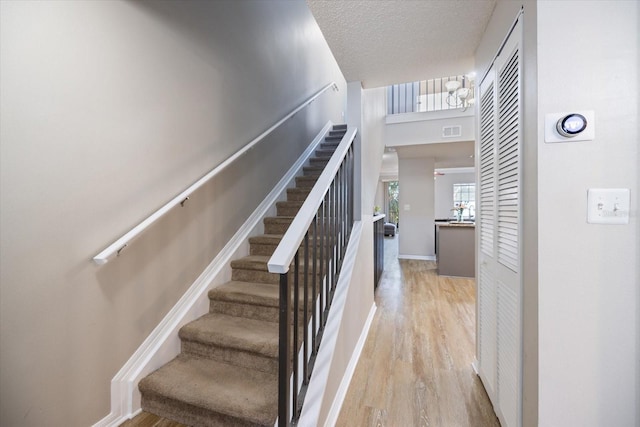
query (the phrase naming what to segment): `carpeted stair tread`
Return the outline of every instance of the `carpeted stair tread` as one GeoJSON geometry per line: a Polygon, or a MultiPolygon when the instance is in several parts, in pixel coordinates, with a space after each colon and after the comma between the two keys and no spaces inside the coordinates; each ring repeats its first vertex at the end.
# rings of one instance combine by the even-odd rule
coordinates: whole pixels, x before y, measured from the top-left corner
{"type": "Polygon", "coordinates": [[[248,425],[252,424],[273,426],[277,415],[277,379],[276,375],[227,364],[212,360],[181,355],[142,380],[139,385],[143,398],[143,407],[150,406],[157,411],[156,402],[175,414],[159,414],[182,422],[190,416],[193,408],[199,413],[211,413],[214,420],[218,413],[229,418],[228,425],[243,425],[242,420],[248,425]],[[235,418],[238,422],[234,423],[235,418]]]}
{"type": "Polygon", "coordinates": [[[320,166],[305,166],[304,165],[303,170],[304,175],[311,176],[320,176],[324,169],[324,167],[320,166]]]}
{"type": "Polygon", "coordinates": [[[343,135],[330,135],[325,137],[325,141],[340,141],[345,136],[343,135]]]}
{"type": "Polygon", "coordinates": [[[231,281],[209,291],[209,299],[230,302],[234,302],[246,304],[273,307],[279,307],[279,290],[278,285],[249,282],[235,281],[231,281]]]}
{"type": "MultiPolygon", "coordinates": [[[[231,265],[232,269],[240,269],[260,271],[268,271],[268,262],[271,257],[263,255],[249,255],[242,258],[235,260],[231,261],[231,265]]],[[[304,260],[300,259],[299,263],[301,267],[304,266],[304,260]]],[[[310,262],[309,265],[313,265],[310,262]]],[[[302,267],[301,270],[301,275],[302,273],[302,267]]]]}
{"type": "MultiPolygon", "coordinates": [[[[239,281],[232,281],[209,291],[210,307],[210,313],[220,313],[241,318],[254,319],[264,322],[268,322],[277,324],[279,319],[279,285],[276,283],[271,284],[239,281]]],[[[303,282],[300,281],[299,304],[299,308],[302,312],[304,308],[304,299],[303,282]]],[[[316,292],[318,292],[320,286],[318,283],[316,292]]],[[[309,294],[309,301],[311,301],[311,291],[309,294]]]]}
{"type": "Polygon", "coordinates": [[[316,165],[320,165],[327,166],[325,165],[329,162],[330,158],[326,157],[319,157],[321,158],[315,157],[317,158],[311,158],[309,161],[311,166],[316,165]]]}
{"type": "Polygon", "coordinates": [[[235,268],[241,269],[261,271],[268,271],[268,266],[267,264],[270,258],[269,256],[261,255],[250,255],[239,259],[231,261],[231,266],[234,270],[235,268]]]}
{"type": "Polygon", "coordinates": [[[301,208],[304,203],[304,201],[279,201],[281,202],[276,202],[276,207],[290,207],[301,208]]]}
{"type": "Polygon", "coordinates": [[[291,224],[294,218],[293,216],[278,216],[274,217],[268,217],[264,218],[263,222],[264,226],[264,230],[266,234],[284,234],[287,230],[291,224]]]}
{"type": "Polygon", "coordinates": [[[249,238],[249,242],[251,243],[262,244],[279,244],[283,236],[282,234],[261,234],[263,235],[254,236],[249,238]]]}
{"type": "MultiPolygon", "coordinates": [[[[282,201],[276,203],[277,215],[280,216],[280,215],[285,216],[296,215],[299,211],[303,205],[304,201],[299,200],[297,201],[282,201]]],[[[312,182],[315,183],[315,181],[312,182]]]]}
{"type": "Polygon", "coordinates": [[[316,149],[315,153],[317,157],[322,158],[330,158],[336,150],[333,148],[318,148],[320,149],[316,149]]]}
{"type": "Polygon", "coordinates": [[[320,148],[323,149],[330,149],[334,151],[336,150],[339,145],[340,141],[330,141],[326,142],[322,142],[320,145],[320,148]]]}
{"type": "Polygon", "coordinates": [[[181,340],[197,341],[204,344],[241,350],[249,352],[262,354],[270,357],[277,358],[278,352],[278,325],[274,323],[216,313],[209,313],[182,327],[179,333],[181,340]]]}
{"type": "MultiPolygon", "coordinates": [[[[282,239],[284,235],[282,234],[261,234],[263,235],[254,236],[248,239],[251,244],[269,244],[274,245],[272,244],[278,245],[282,239]]],[[[310,233],[309,243],[310,247],[314,241],[313,233],[310,233]]],[[[316,245],[320,245],[322,240],[325,240],[320,237],[315,239],[316,245]]],[[[301,244],[301,248],[304,244],[304,239],[301,244]]]]}
{"type": "Polygon", "coordinates": [[[307,197],[311,190],[311,188],[291,188],[287,189],[287,200],[292,201],[304,201],[307,197]]]}
{"type": "Polygon", "coordinates": [[[319,176],[316,176],[309,175],[305,176],[300,176],[295,178],[297,188],[312,188],[318,180],[319,176]]]}
{"type": "MultiPolygon", "coordinates": [[[[294,220],[294,216],[275,216],[273,217],[265,217],[264,220],[265,223],[290,223],[294,220]]],[[[268,233],[271,234],[275,234],[273,233],[268,233]]]]}

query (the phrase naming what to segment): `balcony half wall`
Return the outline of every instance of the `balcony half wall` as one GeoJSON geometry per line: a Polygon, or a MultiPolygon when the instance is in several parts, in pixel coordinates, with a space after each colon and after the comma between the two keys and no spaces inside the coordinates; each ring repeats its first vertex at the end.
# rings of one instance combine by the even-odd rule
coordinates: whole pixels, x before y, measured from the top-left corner
{"type": "Polygon", "coordinates": [[[471,141],[475,140],[475,108],[471,107],[464,111],[460,109],[387,115],[385,130],[385,146],[390,147],[436,143],[471,141]]]}

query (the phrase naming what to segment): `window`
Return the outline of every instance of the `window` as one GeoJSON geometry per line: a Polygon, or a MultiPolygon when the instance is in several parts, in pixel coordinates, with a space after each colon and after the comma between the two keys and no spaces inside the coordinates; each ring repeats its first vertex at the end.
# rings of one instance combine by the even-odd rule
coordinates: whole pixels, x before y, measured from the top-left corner
{"type": "Polygon", "coordinates": [[[399,191],[398,181],[392,181],[387,183],[387,187],[388,215],[387,221],[393,223],[398,224],[399,216],[399,203],[398,199],[399,191]]]}
{"type": "Polygon", "coordinates": [[[456,207],[461,206],[465,206],[463,213],[463,217],[471,218],[475,218],[475,197],[476,183],[460,183],[458,184],[453,184],[453,206],[456,207]]]}

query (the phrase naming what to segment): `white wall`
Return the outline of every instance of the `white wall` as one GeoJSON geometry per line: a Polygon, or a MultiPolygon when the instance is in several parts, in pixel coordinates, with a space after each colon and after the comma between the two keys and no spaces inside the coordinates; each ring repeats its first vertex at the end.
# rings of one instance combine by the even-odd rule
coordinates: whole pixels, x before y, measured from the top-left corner
{"type": "Polygon", "coordinates": [[[4,1],[0,3],[0,190],[0,271],[1,283],[0,316],[0,424],[8,426],[88,426],[109,413],[110,379],[250,214],[325,122],[341,122],[347,85],[305,2],[274,1],[266,2],[135,2],[114,0],[102,2],[38,2],[4,1]],[[119,236],[334,79],[342,91],[330,91],[191,198],[186,207],[171,213],[128,248],[122,256],[99,268],[90,259],[119,236]]]}
{"type": "Polygon", "coordinates": [[[455,216],[454,212],[450,210],[453,208],[453,185],[463,183],[475,183],[476,181],[475,172],[455,173],[447,172],[443,175],[435,176],[435,200],[434,204],[435,214],[435,218],[439,219],[456,217],[455,216]]]}
{"type": "Polygon", "coordinates": [[[367,89],[363,90],[362,95],[363,108],[362,125],[363,150],[362,153],[363,171],[362,169],[363,185],[362,204],[364,212],[372,214],[375,203],[378,179],[380,174],[382,163],[382,158],[384,151],[384,140],[386,109],[386,88],[382,87],[381,88],[367,89]]]}
{"type": "Polygon", "coordinates": [[[544,144],[542,130],[537,141],[539,156],[538,204],[539,220],[539,426],[544,427],[565,425],[596,426],[640,426],[639,408],[640,350],[640,229],[638,224],[639,168],[640,163],[638,106],[640,3],[633,1],[593,1],[585,2],[556,1],[538,3],[538,123],[542,124],[546,113],[595,109],[596,137],[594,141],[559,144],[544,144]],[[619,188],[631,189],[631,219],[628,225],[595,225],[586,223],[587,188],[619,188]],[[611,85],[621,85],[625,88],[611,93],[611,85]]]}
{"type": "Polygon", "coordinates": [[[404,158],[399,152],[399,222],[400,226],[399,241],[399,257],[424,259],[435,257],[434,228],[435,211],[434,206],[434,158],[404,158]]]}

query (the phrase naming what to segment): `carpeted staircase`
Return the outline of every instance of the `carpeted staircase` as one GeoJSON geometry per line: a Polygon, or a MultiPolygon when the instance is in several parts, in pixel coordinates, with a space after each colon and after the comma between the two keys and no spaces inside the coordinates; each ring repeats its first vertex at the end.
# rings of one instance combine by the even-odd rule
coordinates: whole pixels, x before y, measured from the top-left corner
{"type": "Polygon", "coordinates": [[[144,411],[191,426],[273,426],[277,417],[278,336],[279,275],[267,272],[267,262],[347,130],[345,125],[336,125],[304,168],[304,175],[296,178],[296,187],[287,190],[287,201],[277,203],[277,216],[263,219],[265,234],[250,238],[250,255],[231,262],[233,280],[210,291],[210,312],[180,329],[179,335],[182,343],[181,352],[175,359],[143,379],[139,385],[142,396],[142,407],[144,411]]]}

